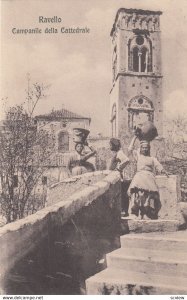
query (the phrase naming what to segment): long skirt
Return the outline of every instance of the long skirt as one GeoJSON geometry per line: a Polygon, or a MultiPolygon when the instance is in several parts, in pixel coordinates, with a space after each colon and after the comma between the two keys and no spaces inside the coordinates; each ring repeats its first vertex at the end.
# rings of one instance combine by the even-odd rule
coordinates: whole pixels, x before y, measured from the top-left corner
{"type": "Polygon", "coordinates": [[[128,193],[131,193],[132,190],[137,189],[153,192],[158,192],[158,187],[156,183],[155,177],[153,173],[149,171],[141,170],[143,171],[138,171],[133,178],[128,190],[128,193]]]}
{"type": "Polygon", "coordinates": [[[129,187],[128,192],[130,199],[131,213],[136,215],[137,216],[141,215],[142,219],[145,214],[148,218],[153,219],[157,219],[158,217],[158,213],[161,207],[160,197],[159,194],[158,187],[156,183],[154,174],[152,172],[146,171],[140,171],[135,174],[135,175],[129,187]]]}

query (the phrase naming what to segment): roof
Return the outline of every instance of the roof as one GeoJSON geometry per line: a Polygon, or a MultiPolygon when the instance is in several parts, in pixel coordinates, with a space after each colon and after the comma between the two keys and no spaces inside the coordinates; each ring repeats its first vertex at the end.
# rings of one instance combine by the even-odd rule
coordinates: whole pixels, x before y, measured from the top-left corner
{"type": "Polygon", "coordinates": [[[39,115],[34,118],[39,119],[52,120],[63,119],[86,119],[90,120],[90,118],[88,117],[84,117],[82,116],[65,109],[60,109],[62,110],[53,110],[51,113],[47,114],[39,115]]]}
{"type": "Polygon", "coordinates": [[[148,10],[138,9],[128,8],[130,9],[125,8],[122,8],[118,9],[118,10],[116,14],[115,20],[110,34],[112,36],[115,26],[116,20],[117,22],[118,17],[121,12],[125,12],[131,14],[135,13],[141,15],[151,15],[149,14],[156,15],[161,15],[162,13],[162,11],[156,11],[148,10]]]}

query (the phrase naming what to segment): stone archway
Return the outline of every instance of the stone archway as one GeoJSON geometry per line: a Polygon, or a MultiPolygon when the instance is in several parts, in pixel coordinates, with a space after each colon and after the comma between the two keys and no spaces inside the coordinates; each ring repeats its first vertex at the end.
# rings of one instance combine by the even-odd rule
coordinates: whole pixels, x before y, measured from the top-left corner
{"type": "Polygon", "coordinates": [[[137,95],[139,96],[136,96],[129,101],[128,108],[128,125],[129,129],[133,129],[134,127],[142,124],[146,121],[154,121],[154,109],[152,101],[148,98],[142,95],[137,95]]]}

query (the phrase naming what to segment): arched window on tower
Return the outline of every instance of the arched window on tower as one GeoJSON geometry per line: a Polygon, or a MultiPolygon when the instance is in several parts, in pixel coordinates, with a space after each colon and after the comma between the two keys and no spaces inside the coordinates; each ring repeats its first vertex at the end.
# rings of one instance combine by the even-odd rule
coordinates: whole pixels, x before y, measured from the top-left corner
{"type": "Polygon", "coordinates": [[[111,127],[112,131],[111,129],[112,133],[112,137],[116,137],[117,132],[116,131],[116,104],[114,104],[112,108],[111,123],[111,127]]]}
{"type": "Polygon", "coordinates": [[[142,95],[137,95],[129,101],[128,106],[128,125],[129,129],[132,129],[137,126],[142,125],[145,121],[149,121],[153,122],[154,120],[154,109],[152,101],[148,98],[142,95]]]}
{"type": "Polygon", "coordinates": [[[129,64],[128,62],[129,71],[138,72],[152,72],[152,45],[150,40],[146,37],[139,35],[129,40],[128,46],[129,56],[128,54],[129,64]]]}

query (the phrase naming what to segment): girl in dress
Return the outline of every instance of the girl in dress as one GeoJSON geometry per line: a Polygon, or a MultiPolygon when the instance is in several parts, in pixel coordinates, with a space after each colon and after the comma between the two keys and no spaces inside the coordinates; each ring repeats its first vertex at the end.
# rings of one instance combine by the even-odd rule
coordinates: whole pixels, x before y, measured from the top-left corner
{"type": "Polygon", "coordinates": [[[134,150],[134,146],[137,136],[135,136],[132,140],[128,149],[133,156],[137,163],[137,171],[129,187],[128,192],[131,202],[131,213],[138,217],[144,218],[157,219],[158,217],[158,213],[161,207],[161,203],[160,200],[158,187],[156,183],[155,177],[155,173],[158,172],[162,174],[168,175],[158,160],[154,157],[150,156],[150,142],[144,140],[140,141],[140,150],[134,150]]]}
{"type": "Polygon", "coordinates": [[[129,162],[129,160],[127,156],[125,154],[121,148],[121,144],[119,139],[113,138],[111,138],[110,141],[110,149],[113,153],[113,156],[110,162],[109,169],[110,170],[117,170],[121,173],[122,177],[123,170],[129,162]]]}
{"type": "Polygon", "coordinates": [[[74,153],[72,153],[69,159],[67,164],[67,168],[69,172],[69,175],[75,176],[76,175],[80,175],[84,173],[96,171],[92,163],[88,162],[87,160],[92,157],[96,154],[96,152],[90,145],[89,147],[90,151],[88,152],[86,152],[84,146],[86,144],[80,143],[76,143],[75,145],[75,149],[74,153]]]}
{"type": "Polygon", "coordinates": [[[121,180],[121,184],[122,200],[121,204],[122,208],[122,215],[123,217],[127,217],[128,216],[129,200],[127,193],[127,192],[129,185],[129,181],[124,179],[124,175],[123,172],[125,168],[129,163],[129,159],[125,154],[121,148],[121,144],[119,139],[113,138],[111,138],[110,141],[110,149],[113,153],[113,156],[110,162],[109,169],[110,170],[117,170],[120,172],[121,180]]]}

